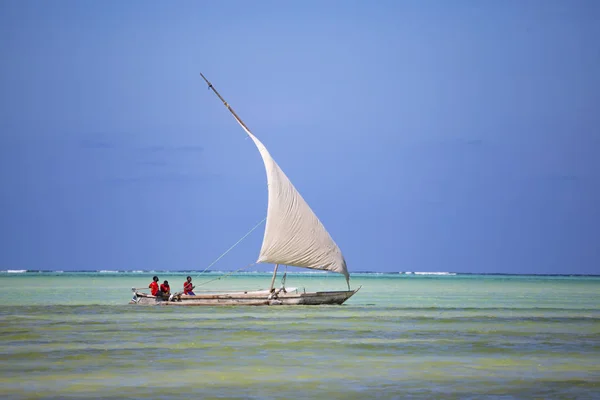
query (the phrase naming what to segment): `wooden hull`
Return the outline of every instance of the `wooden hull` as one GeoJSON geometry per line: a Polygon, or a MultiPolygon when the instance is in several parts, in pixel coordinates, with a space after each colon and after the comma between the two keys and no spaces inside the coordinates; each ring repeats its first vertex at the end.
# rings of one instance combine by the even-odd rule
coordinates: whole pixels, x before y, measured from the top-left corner
{"type": "Polygon", "coordinates": [[[296,290],[281,291],[271,296],[267,290],[257,291],[248,291],[198,294],[194,296],[180,295],[174,296],[170,299],[166,298],[160,298],[136,291],[130,304],[147,305],[176,306],[233,306],[240,305],[253,306],[276,305],[341,305],[361,288],[354,290],[344,291],[310,292],[301,293],[296,290]]]}

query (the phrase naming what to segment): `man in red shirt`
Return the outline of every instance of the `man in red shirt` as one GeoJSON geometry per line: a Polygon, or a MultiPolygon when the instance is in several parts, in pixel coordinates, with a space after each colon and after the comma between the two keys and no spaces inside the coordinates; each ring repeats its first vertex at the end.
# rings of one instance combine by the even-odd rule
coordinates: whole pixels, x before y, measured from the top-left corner
{"type": "Polygon", "coordinates": [[[149,285],[150,290],[151,288],[151,294],[154,296],[158,296],[160,291],[158,283],[159,279],[157,276],[154,276],[153,279],[153,283],[152,281],[149,285]]]}
{"type": "Polygon", "coordinates": [[[186,281],[183,286],[185,296],[186,295],[190,295],[194,296],[195,295],[192,290],[196,287],[191,284],[192,278],[189,276],[187,276],[186,281]]]}
{"type": "Polygon", "coordinates": [[[160,291],[161,291],[163,295],[169,295],[170,293],[170,288],[169,284],[167,280],[165,280],[163,284],[160,285],[160,291]]]}

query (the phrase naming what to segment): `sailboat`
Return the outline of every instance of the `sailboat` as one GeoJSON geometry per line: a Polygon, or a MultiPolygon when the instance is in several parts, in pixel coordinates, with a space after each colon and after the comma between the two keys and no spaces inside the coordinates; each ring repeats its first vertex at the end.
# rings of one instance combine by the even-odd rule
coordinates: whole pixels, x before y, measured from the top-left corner
{"type": "Polygon", "coordinates": [[[267,176],[268,192],[268,204],[265,230],[262,245],[257,263],[275,264],[273,275],[269,289],[249,291],[200,292],[194,295],[186,295],[180,292],[167,297],[153,296],[132,288],[134,295],[130,303],[148,305],[199,306],[234,305],[341,305],[361,288],[351,290],[346,262],[341,251],[318,218],[270,154],[266,147],[250,130],[203,74],[200,74],[209,87],[223,103],[256,146],[263,160],[267,176]],[[296,288],[273,288],[279,265],[284,265],[339,273],[345,276],[348,291],[331,291],[311,292],[301,291],[296,288]]]}

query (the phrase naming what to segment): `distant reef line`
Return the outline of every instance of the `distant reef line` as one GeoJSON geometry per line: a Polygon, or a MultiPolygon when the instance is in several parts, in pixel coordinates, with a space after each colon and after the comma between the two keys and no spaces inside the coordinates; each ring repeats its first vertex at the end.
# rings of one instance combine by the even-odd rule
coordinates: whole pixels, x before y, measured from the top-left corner
{"type": "MultiPolygon", "coordinates": [[[[261,274],[270,274],[273,272],[267,271],[245,271],[245,272],[226,270],[207,271],[189,270],[46,270],[24,269],[1,269],[0,274],[60,274],[64,273],[69,274],[193,274],[197,275],[202,274],[233,274],[238,275],[261,274]]],[[[509,273],[487,272],[462,272],[428,271],[351,271],[351,275],[386,275],[429,276],[467,276],[474,275],[497,276],[528,276],[583,277],[600,277],[600,274],[552,274],[530,273],[509,273]]],[[[325,275],[338,276],[325,271],[288,271],[289,274],[300,275],[325,275]]]]}

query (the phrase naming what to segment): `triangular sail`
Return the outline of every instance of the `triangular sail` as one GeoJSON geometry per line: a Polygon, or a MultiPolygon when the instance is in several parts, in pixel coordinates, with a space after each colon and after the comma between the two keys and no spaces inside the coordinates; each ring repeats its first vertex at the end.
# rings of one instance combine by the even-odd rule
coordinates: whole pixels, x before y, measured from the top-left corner
{"type": "Polygon", "coordinates": [[[332,271],[344,274],[348,280],[346,263],[341,251],[318,218],[271,156],[266,148],[251,132],[247,131],[259,150],[264,162],[267,175],[268,187],[268,206],[266,226],[261,251],[257,262],[277,264],[332,271]]]}
{"type": "Polygon", "coordinates": [[[202,76],[209,86],[222,101],[258,148],[266,169],[268,188],[268,205],[266,226],[261,251],[257,262],[278,264],[337,272],[343,274],[349,281],[349,276],[344,258],[339,248],[306,202],[257,137],[252,134],[248,128],[203,75],[202,76]]]}

